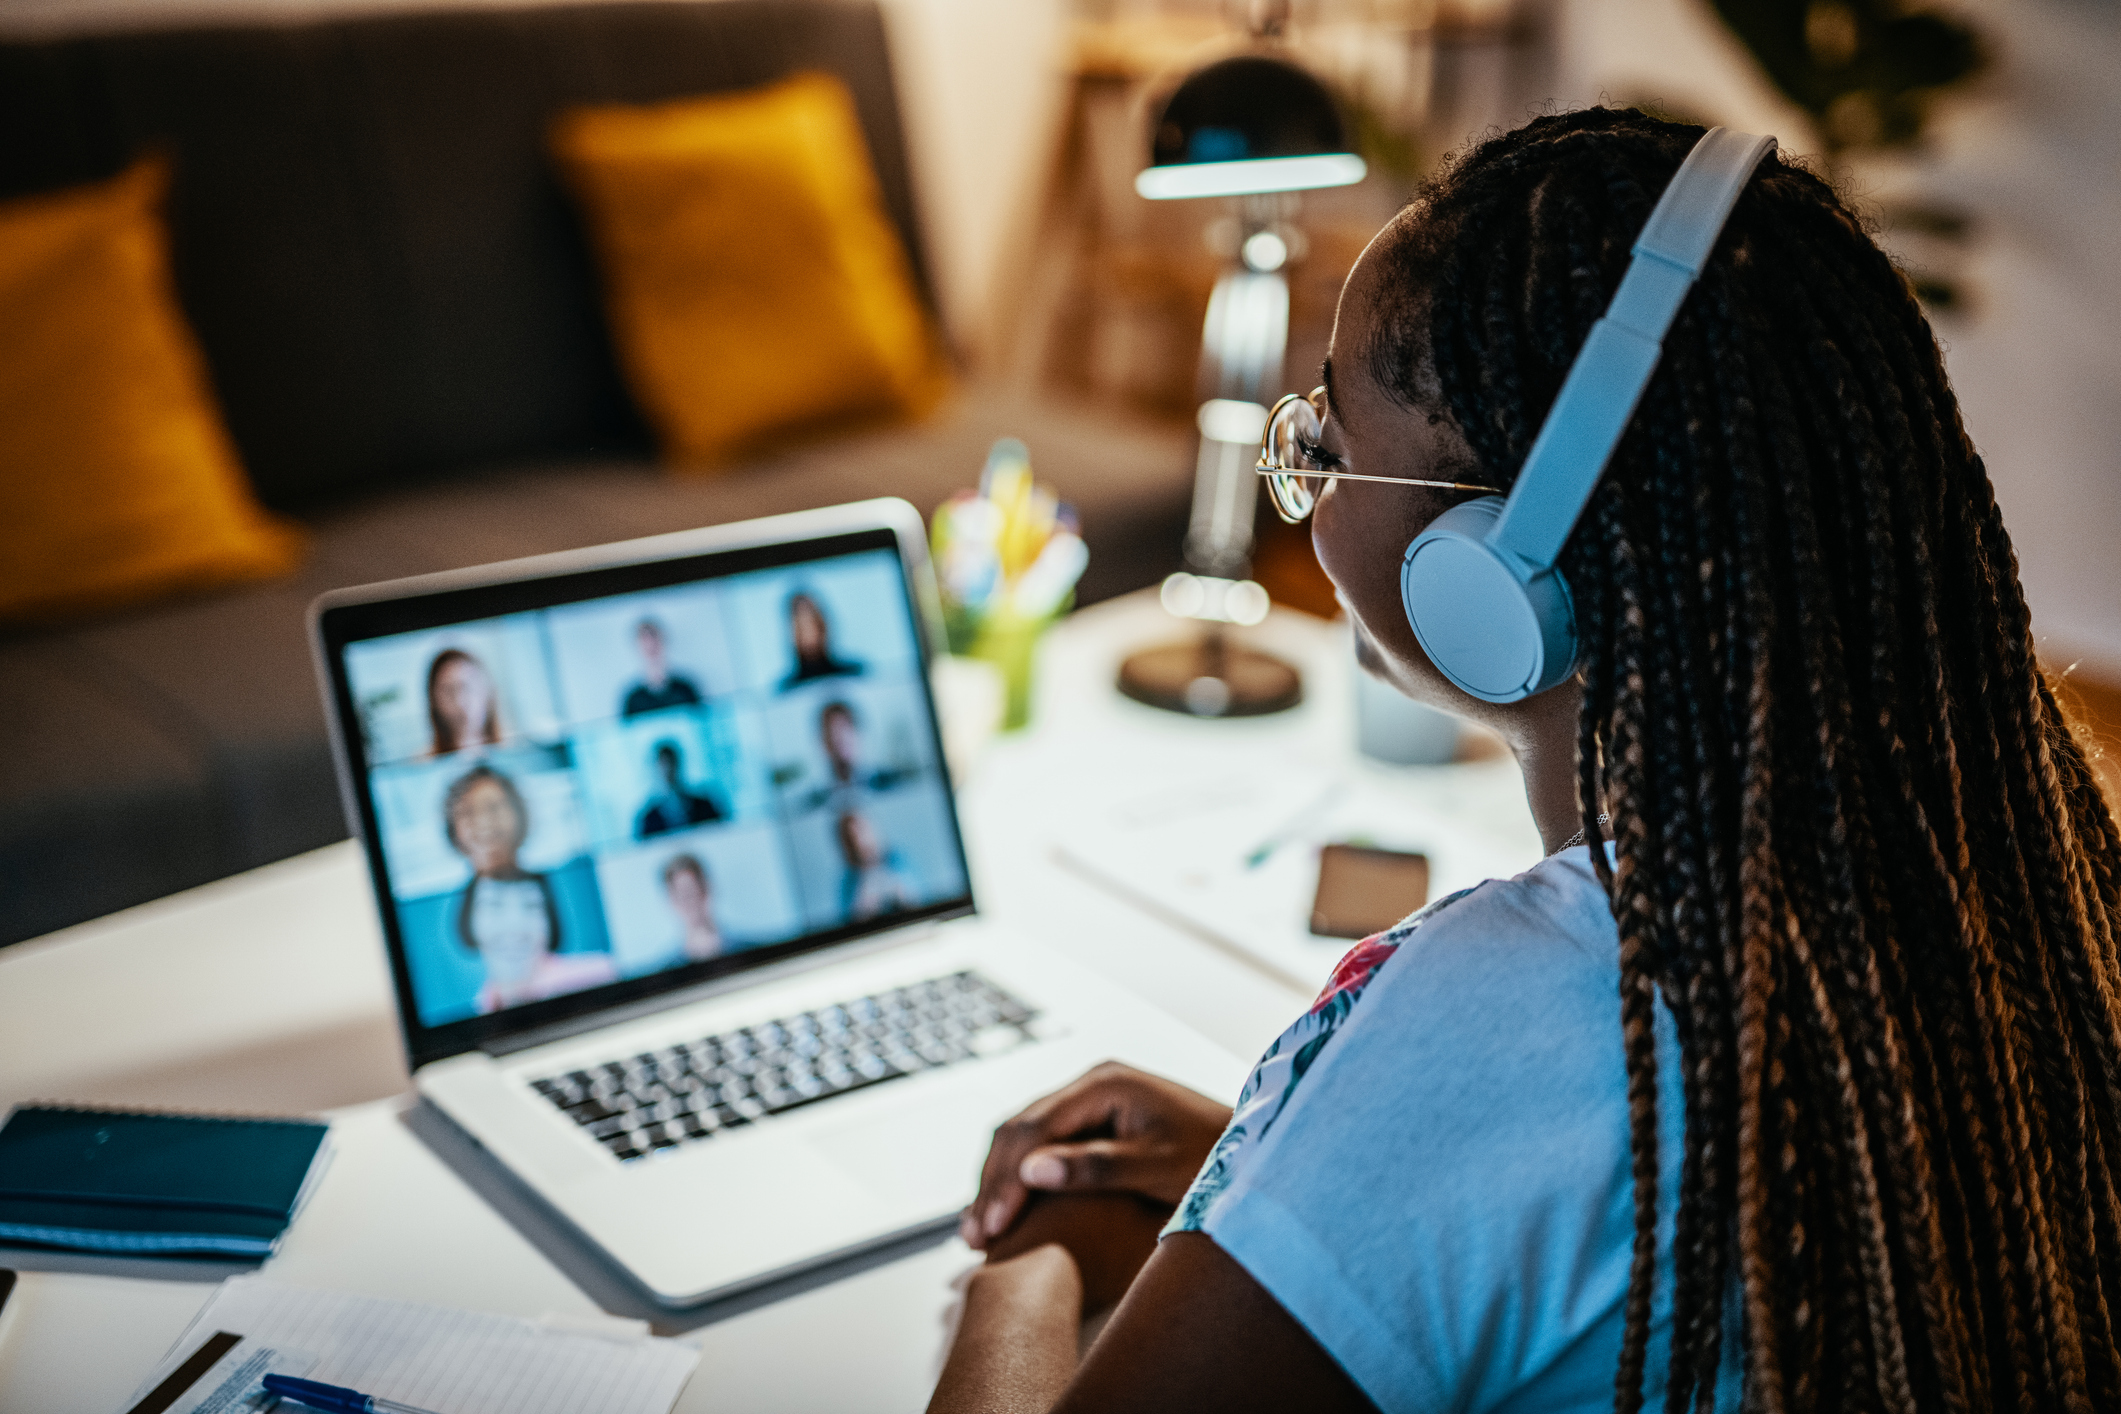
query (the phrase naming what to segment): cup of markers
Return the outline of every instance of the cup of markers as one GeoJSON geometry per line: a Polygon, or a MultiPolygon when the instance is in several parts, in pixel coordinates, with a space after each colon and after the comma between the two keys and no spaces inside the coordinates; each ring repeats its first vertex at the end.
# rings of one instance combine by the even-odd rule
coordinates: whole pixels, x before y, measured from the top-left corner
{"type": "Polygon", "coordinates": [[[1033,478],[1027,447],[1015,438],[1003,438],[991,448],[977,490],[957,493],[936,510],[931,523],[931,540],[951,652],[991,662],[1002,678],[1006,697],[1001,728],[1013,731],[1029,724],[1037,645],[1048,626],[1072,605],[1074,589],[1089,558],[1074,512],[1033,478]]]}

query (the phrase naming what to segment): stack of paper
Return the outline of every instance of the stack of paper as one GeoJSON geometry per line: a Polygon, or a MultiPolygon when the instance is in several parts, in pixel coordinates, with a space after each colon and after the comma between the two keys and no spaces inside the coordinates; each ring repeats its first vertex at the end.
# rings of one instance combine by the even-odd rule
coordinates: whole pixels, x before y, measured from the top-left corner
{"type": "Polygon", "coordinates": [[[128,1405],[128,1414],[248,1414],[274,1406],[259,1384],[266,1373],[301,1376],[445,1414],[668,1414],[699,1359],[697,1349],[674,1340],[649,1338],[640,1323],[611,1321],[609,1333],[590,1334],[530,1320],[298,1288],[253,1275],[226,1281],[128,1405]]]}

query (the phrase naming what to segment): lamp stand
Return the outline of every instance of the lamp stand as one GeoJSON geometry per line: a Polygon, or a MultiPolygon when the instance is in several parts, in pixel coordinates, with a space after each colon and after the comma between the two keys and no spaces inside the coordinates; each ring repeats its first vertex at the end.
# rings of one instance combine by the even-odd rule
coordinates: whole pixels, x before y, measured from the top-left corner
{"type": "Polygon", "coordinates": [[[1122,663],[1117,686],[1127,697],[1154,707],[1205,717],[1262,715],[1296,706],[1303,696],[1297,669],[1269,654],[1231,642],[1228,625],[1256,623],[1265,617],[1267,597],[1248,577],[1259,486],[1254,464],[1271,396],[1279,389],[1288,328],[1287,244],[1274,230],[1291,197],[1257,196],[1242,199],[1245,230],[1240,264],[1220,275],[1209,303],[1202,341],[1201,387],[1210,395],[1198,412],[1201,439],[1184,556],[1189,572],[1167,580],[1163,597],[1166,609],[1204,624],[1191,640],[1139,650],[1122,663]]]}

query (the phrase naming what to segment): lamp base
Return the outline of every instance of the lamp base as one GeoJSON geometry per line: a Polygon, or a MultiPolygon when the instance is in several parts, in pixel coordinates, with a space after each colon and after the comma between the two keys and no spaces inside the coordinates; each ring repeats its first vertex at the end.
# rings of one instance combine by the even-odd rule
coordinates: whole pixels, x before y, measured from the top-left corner
{"type": "Polygon", "coordinates": [[[1230,644],[1220,632],[1212,630],[1197,640],[1140,649],[1121,664],[1117,686],[1125,696],[1150,706],[1200,717],[1243,717],[1264,715],[1292,708],[1302,701],[1301,677],[1293,666],[1262,652],[1230,644]]]}

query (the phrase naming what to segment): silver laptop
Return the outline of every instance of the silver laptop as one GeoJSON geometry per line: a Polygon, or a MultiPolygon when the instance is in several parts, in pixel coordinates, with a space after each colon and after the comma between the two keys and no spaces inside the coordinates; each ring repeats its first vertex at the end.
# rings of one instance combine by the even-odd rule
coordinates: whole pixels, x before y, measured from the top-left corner
{"type": "Polygon", "coordinates": [[[951,1220],[969,1200],[993,1125],[1101,1059],[1116,1056],[1217,1093],[1234,1093],[1242,1066],[1150,1006],[977,915],[927,672],[935,615],[921,519],[904,501],[880,500],[331,593],[314,605],[311,624],[344,798],[369,860],[416,1088],[664,1304],[684,1306],[733,1293],[951,1220]]]}

